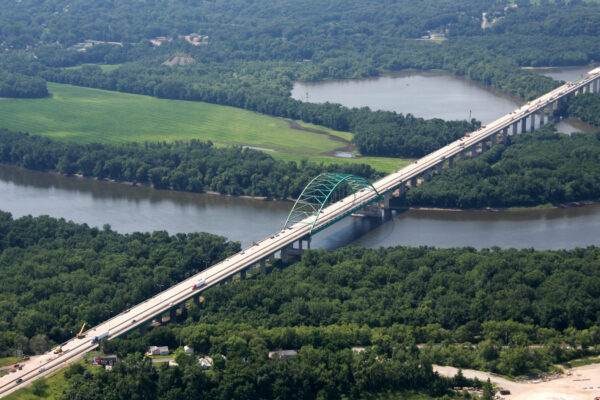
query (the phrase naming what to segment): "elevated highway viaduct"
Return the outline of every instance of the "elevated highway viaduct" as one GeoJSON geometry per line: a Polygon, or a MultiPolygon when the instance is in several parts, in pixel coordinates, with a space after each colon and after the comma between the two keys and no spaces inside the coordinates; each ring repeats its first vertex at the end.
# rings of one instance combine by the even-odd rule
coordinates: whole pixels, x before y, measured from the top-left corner
{"type": "Polygon", "coordinates": [[[377,203],[383,198],[385,204],[394,190],[407,190],[428,179],[434,173],[440,173],[443,168],[452,168],[456,158],[472,157],[486,151],[490,147],[510,136],[534,129],[536,118],[542,125],[555,116],[555,112],[561,103],[580,93],[598,93],[600,89],[600,68],[596,68],[577,81],[567,83],[492,122],[433,152],[409,165],[375,182],[371,185],[360,181],[358,177],[338,176],[330,177],[318,187],[308,186],[303,194],[312,193],[308,198],[316,196],[320,199],[307,209],[301,210],[303,203],[299,200],[290,214],[300,210],[300,218],[288,219],[284,229],[197,274],[95,326],[87,331],[84,338],[73,338],[62,344],[62,353],[56,354],[50,352],[25,363],[23,369],[0,378],[0,398],[42,376],[46,376],[81,358],[85,354],[97,347],[94,337],[106,333],[108,341],[147,323],[156,317],[174,310],[189,299],[197,298],[202,291],[229,280],[238,273],[243,280],[247,270],[258,267],[263,273],[266,261],[278,255],[285,259],[291,253],[300,251],[304,242],[310,244],[310,236],[343,218],[373,203],[377,203]],[[326,201],[333,190],[340,184],[353,179],[355,192],[327,206],[326,201]],[[196,290],[194,285],[201,278],[206,283],[196,290]]]}

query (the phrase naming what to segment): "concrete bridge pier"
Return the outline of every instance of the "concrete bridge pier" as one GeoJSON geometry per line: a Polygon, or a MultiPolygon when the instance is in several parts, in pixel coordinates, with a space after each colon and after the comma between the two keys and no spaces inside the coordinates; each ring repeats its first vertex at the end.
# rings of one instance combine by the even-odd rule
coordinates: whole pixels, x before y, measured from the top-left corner
{"type": "Polygon", "coordinates": [[[416,177],[412,177],[414,178],[411,178],[410,183],[411,188],[413,188],[417,187],[418,183],[418,179],[416,177]]]}
{"type": "Polygon", "coordinates": [[[466,150],[463,149],[460,153],[460,160],[463,161],[465,160],[466,156],[466,150]]]}
{"type": "Polygon", "coordinates": [[[169,322],[174,322],[176,321],[177,313],[176,314],[177,309],[173,308],[169,310],[169,322]]]}
{"type": "Polygon", "coordinates": [[[246,274],[247,276],[246,270],[242,270],[241,272],[240,270],[240,280],[246,280],[246,274]]]}
{"type": "Polygon", "coordinates": [[[437,164],[436,168],[436,172],[438,175],[442,173],[443,167],[444,162],[439,162],[441,163],[437,164]]]}
{"type": "Polygon", "coordinates": [[[519,122],[518,121],[516,122],[512,125],[512,135],[515,136],[518,134],[518,124],[519,122]]]}
{"type": "Polygon", "coordinates": [[[430,180],[431,172],[432,171],[429,170],[425,171],[423,178],[423,181],[426,182],[430,180]]]}
{"type": "Polygon", "coordinates": [[[383,196],[383,206],[384,210],[389,210],[390,208],[390,201],[392,196],[390,192],[386,192],[383,196]]]}
{"type": "Polygon", "coordinates": [[[450,157],[448,161],[448,168],[450,169],[454,168],[454,157],[450,157]]]}
{"type": "Polygon", "coordinates": [[[484,140],[480,142],[481,144],[481,154],[482,154],[488,150],[488,147],[487,142],[488,141],[484,140]]]}
{"type": "Polygon", "coordinates": [[[545,124],[545,110],[543,107],[539,112],[539,116],[540,128],[545,124]]]}
{"type": "Polygon", "coordinates": [[[496,145],[497,143],[498,133],[494,133],[491,137],[491,145],[492,147],[496,145]]]}
{"type": "Polygon", "coordinates": [[[599,93],[600,91],[600,79],[596,79],[595,81],[594,79],[594,91],[595,93],[599,93]]]}
{"type": "Polygon", "coordinates": [[[526,132],[527,130],[526,124],[527,122],[527,117],[523,117],[521,120],[521,134],[526,132]]]}
{"type": "Polygon", "coordinates": [[[535,117],[535,113],[533,114],[531,114],[529,118],[530,118],[530,132],[534,132],[535,128],[535,122],[536,118],[535,117]]]}
{"type": "MultiPolygon", "coordinates": [[[[266,261],[265,259],[261,259],[259,264],[260,266],[260,273],[262,274],[266,274],[266,261]]],[[[285,248],[283,249],[282,250],[282,259],[283,257],[285,248]]],[[[287,252],[285,255],[287,256],[287,252]]]]}

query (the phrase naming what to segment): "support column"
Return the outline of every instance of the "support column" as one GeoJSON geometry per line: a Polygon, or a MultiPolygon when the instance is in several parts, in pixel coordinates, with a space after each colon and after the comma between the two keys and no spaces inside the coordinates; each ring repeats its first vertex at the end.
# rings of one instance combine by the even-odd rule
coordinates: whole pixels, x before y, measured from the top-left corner
{"type": "Polygon", "coordinates": [[[466,150],[462,150],[460,153],[460,157],[461,161],[464,161],[466,156],[466,150]]]}
{"type": "Polygon", "coordinates": [[[594,91],[595,93],[599,93],[600,91],[600,79],[596,79],[594,82],[595,86],[595,90],[594,91]]]}
{"type": "Polygon", "coordinates": [[[169,310],[169,322],[175,322],[176,320],[176,308],[175,310],[174,308],[169,310]]]}
{"type": "Polygon", "coordinates": [[[534,113],[530,115],[530,132],[534,132],[535,128],[535,113],[534,113]]]}
{"type": "Polygon", "coordinates": [[[441,162],[436,166],[437,174],[441,174],[442,172],[443,166],[443,162],[441,162]]]}
{"type": "Polygon", "coordinates": [[[497,144],[497,139],[498,133],[494,133],[491,137],[491,145],[494,146],[497,144]]]}
{"type": "Polygon", "coordinates": [[[311,247],[311,236],[310,236],[306,239],[305,239],[307,243],[307,249],[310,249],[311,247]]]}
{"type": "Polygon", "coordinates": [[[486,140],[482,140],[484,141],[480,142],[481,144],[481,152],[482,154],[488,150],[488,148],[486,140]]]}
{"type": "MultiPolygon", "coordinates": [[[[260,262],[260,273],[262,274],[266,274],[266,260],[264,259],[263,258],[260,262]]],[[[282,258],[285,263],[287,260],[287,251],[285,254],[285,260],[284,257],[284,250],[287,248],[283,248],[285,249],[282,249],[282,258]]]]}
{"type": "MultiPolygon", "coordinates": [[[[550,108],[548,119],[549,122],[551,118],[554,123],[555,123],[559,122],[561,118],[556,111],[560,110],[561,106],[558,101],[551,103],[550,108]]],[[[563,102],[567,103],[568,99],[564,98],[563,102]]]]}
{"type": "Polygon", "coordinates": [[[429,171],[431,170],[426,170],[428,171],[425,171],[423,178],[424,182],[425,182],[429,181],[431,172],[429,171]]]}
{"type": "Polygon", "coordinates": [[[240,280],[246,280],[246,270],[242,270],[241,272],[240,270],[240,280]]]}
{"type": "Polygon", "coordinates": [[[527,125],[527,117],[523,117],[523,119],[521,121],[521,134],[525,133],[527,130],[526,123],[527,125]]]}
{"type": "Polygon", "coordinates": [[[391,194],[392,193],[388,192],[384,194],[383,198],[384,206],[383,204],[384,210],[389,210],[390,208],[390,204],[391,194]]]}
{"type": "MultiPolygon", "coordinates": [[[[193,297],[193,300],[194,304],[198,306],[200,303],[200,295],[197,295],[193,297]]],[[[245,271],[244,272],[245,274],[245,271]]]]}
{"type": "Polygon", "coordinates": [[[455,168],[454,167],[454,157],[450,157],[449,160],[449,169],[455,168]]]}
{"type": "Polygon", "coordinates": [[[413,188],[417,187],[417,185],[418,181],[416,177],[415,177],[410,180],[411,188],[413,188]]]}
{"type": "Polygon", "coordinates": [[[539,112],[540,125],[540,129],[545,123],[545,109],[541,109],[539,112]]]}
{"type": "Polygon", "coordinates": [[[518,134],[518,121],[516,122],[512,125],[513,130],[512,128],[512,135],[515,136],[518,134]]]}

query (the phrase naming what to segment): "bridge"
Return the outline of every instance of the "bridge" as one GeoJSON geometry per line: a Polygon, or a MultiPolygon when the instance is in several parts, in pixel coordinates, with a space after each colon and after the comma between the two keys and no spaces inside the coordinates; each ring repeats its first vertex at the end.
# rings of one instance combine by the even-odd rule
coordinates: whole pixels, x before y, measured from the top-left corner
{"type": "Polygon", "coordinates": [[[384,208],[389,207],[389,200],[393,192],[407,190],[429,179],[432,174],[441,173],[444,168],[453,168],[456,158],[463,159],[479,155],[498,143],[505,141],[511,136],[535,130],[537,120],[540,126],[556,118],[556,112],[573,96],[583,93],[600,93],[600,68],[596,68],[579,80],[567,83],[478,129],[401,169],[371,184],[362,178],[344,174],[322,174],[310,182],[296,202],[283,229],[228,258],[94,327],[87,331],[82,339],[74,338],[62,344],[62,353],[56,354],[50,352],[24,363],[23,369],[0,378],[0,398],[42,376],[46,376],[79,359],[99,345],[92,338],[105,334],[109,340],[146,324],[162,314],[169,313],[174,317],[177,308],[190,299],[197,301],[202,291],[230,280],[236,275],[245,280],[248,270],[258,268],[261,273],[265,272],[267,260],[281,257],[284,262],[291,256],[302,253],[304,243],[309,248],[311,236],[349,215],[373,204],[380,213],[381,207],[379,203],[383,198],[384,208]],[[333,193],[344,186],[352,193],[328,205],[333,193]],[[194,287],[200,278],[206,283],[199,288],[194,287]]]}

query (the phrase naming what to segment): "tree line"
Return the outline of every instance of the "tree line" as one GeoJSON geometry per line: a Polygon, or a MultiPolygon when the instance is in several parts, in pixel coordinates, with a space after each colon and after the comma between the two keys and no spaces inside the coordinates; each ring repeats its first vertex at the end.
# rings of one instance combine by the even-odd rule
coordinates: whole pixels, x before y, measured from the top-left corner
{"type": "Polygon", "coordinates": [[[559,204],[600,199],[600,133],[566,135],[557,132],[549,125],[538,131],[510,138],[511,145],[500,144],[475,159],[457,162],[452,170],[444,170],[442,174],[433,176],[428,183],[407,191],[402,197],[394,199],[395,204],[406,206],[424,206],[450,208],[469,208],[531,206],[546,204],[559,204]]]}
{"type": "MultiPolygon", "coordinates": [[[[285,365],[303,370],[302,357],[278,364],[265,360],[268,351],[280,348],[298,351],[345,358],[347,367],[325,362],[318,376],[303,375],[314,395],[333,379],[334,393],[352,395],[356,389],[376,391],[380,381],[355,368],[355,361],[387,377],[382,389],[446,390],[446,383],[438,387],[427,365],[437,361],[464,367],[477,367],[512,375],[550,369],[552,364],[596,353],[600,344],[599,248],[548,251],[457,248],[445,249],[400,247],[371,249],[349,247],[333,251],[308,250],[299,262],[285,268],[277,260],[266,275],[251,275],[250,279],[212,288],[203,293],[204,300],[197,305],[191,302],[184,307],[185,324],[152,328],[144,335],[140,330],[102,344],[106,351],[116,352],[123,359],[152,345],[190,345],[200,354],[227,357],[222,365],[227,371],[189,390],[206,393],[223,390],[222,384],[236,376],[232,370],[251,368],[241,379],[251,392],[273,389],[273,384],[258,385],[285,365]],[[341,369],[348,372],[340,382],[330,375],[341,369]],[[366,347],[366,353],[352,354],[350,347],[366,347]],[[405,373],[397,375],[398,361],[406,366],[405,373]]],[[[30,354],[42,352],[68,338],[85,321],[92,325],[120,312],[239,250],[239,244],[206,233],[169,235],[164,232],[119,234],[106,227],[100,229],[46,217],[13,219],[7,212],[0,217],[0,325],[0,353],[6,355],[19,348],[30,354]]],[[[114,390],[101,379],[99,391],[114,390]]]]}
{"type": "Polygon", "coordinates": [[[578,118],[585,122],[595,126],[600,127],[600,94],[585,93],[587,94],[578,95],[570,99],[567,109],[567,114],[578,118]]]}
{"type": "Polygon", "coordinates": [[[88,177],[151,185],[158,189],[170,189],[195,192],[215,191],[224,194],[258,196],[279,199],[297,198],[305,186],[312,178],[325,171],[354,174],[373,179],[381,175],[365,164],[324,165],[320,163],[276,161],[269,155],[259,151],[240,147],[216,148],[211,143],[192,140],[186,142],[130,143],[119,145],[97,144],[77,144],[52,140],[44,137],[12,132],[0,129],[0,162],[8,163],[35,170],[54,171],[68,175],[79,174],[88,177]]]}

